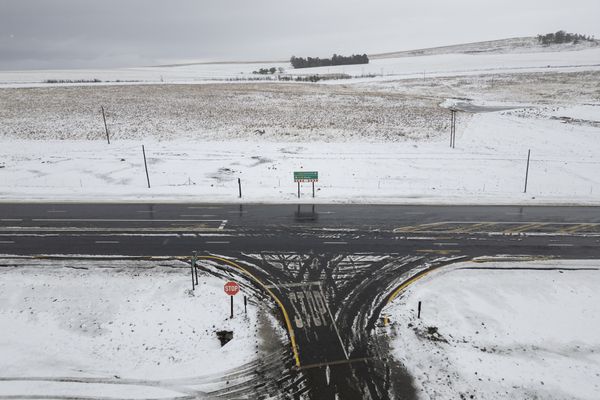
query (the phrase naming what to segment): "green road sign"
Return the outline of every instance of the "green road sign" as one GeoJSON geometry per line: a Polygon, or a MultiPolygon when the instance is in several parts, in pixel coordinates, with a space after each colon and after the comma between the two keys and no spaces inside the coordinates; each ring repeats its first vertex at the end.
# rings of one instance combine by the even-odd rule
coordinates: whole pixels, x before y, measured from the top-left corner
{"type": "Polygon", "coordinates": [[[294,174],[294,181],[297,182],[318,182],[318,172],[316,171],[295,171],[294,174]]]}

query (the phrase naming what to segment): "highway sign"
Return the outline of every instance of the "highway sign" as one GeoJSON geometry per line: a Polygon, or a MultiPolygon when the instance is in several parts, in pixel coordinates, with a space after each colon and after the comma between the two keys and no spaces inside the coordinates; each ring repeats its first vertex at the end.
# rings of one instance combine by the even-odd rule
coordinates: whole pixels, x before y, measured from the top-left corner
{"type": "Polygon", "coordinates": [[[227,295],[233,296],[237,294],[238,293],[240,289],[239,285],[236,282],[230,281],[224,285],[224,290],[227,295]]]}
{"type": "Polygon", "coordinates": [[[318,182],[318,171],[295,171],[294,174],[294,181],[297,182],[318,182]]]}

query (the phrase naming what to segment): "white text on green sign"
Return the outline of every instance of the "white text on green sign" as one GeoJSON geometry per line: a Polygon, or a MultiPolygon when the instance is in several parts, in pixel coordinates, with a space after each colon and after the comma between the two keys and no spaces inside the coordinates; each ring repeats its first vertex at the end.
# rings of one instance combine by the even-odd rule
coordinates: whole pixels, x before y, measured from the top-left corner
{"type": "Polygon", "coordinates": [[[297,182],[318,182],[318,171],[295,171],[294,174],[294,181],[297,182]]]}

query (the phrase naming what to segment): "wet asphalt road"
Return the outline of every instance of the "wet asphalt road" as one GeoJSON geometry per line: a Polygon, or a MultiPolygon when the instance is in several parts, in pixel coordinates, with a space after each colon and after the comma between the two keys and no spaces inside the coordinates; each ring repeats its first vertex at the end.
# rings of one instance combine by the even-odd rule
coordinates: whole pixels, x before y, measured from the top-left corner
{"type": "MultiPolygon", "coordinates": [[[[95,204],[0,204],[0,254],[19,255],[171,256],[189,257],[194,250],[200,255],[218,255],[241,265],[259,281],[258,290],[264,285],[280,300],[290,319],[289,335],[295,338],[295,349],[289,353],[289,369],[276,386],[266,386],[264,375],[245,390],[257,396],[272,394],[282,398],[343,399],[411,399],[416,396],[411,379],[402,366],[389,357],[386,339],[374,334],[380,311],[395,288],[417,271],[477,257],[502,255],[571,258],[600,258],[600,207],[432,206],[315,205],[95,204]]],[[[231,268],[214,261],[204,261],[199,265],[230,272],[231,268]]],[[[236,398],[235,393],[219,393],[220,398],[236,398]]]]}

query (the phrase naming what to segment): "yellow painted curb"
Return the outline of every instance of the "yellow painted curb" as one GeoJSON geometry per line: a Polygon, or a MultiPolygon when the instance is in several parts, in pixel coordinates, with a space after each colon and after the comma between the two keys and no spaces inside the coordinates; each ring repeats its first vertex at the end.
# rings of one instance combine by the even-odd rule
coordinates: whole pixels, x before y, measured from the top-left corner
{"type": "Polygon", "coordinates": [[[287,312],[287,311],[278,297],[262,282],[255,276],[244,268],[234,262],[224,258],[213,256],[197,256],[198,260],[202,259],[219,261],[227,264],[241,271],[250,277],[266,291],[274,300],[282,311],[290,339],[292,349],[297,368],[301,367],[294,333],[292,328],[291,321],[287,312]]]}

